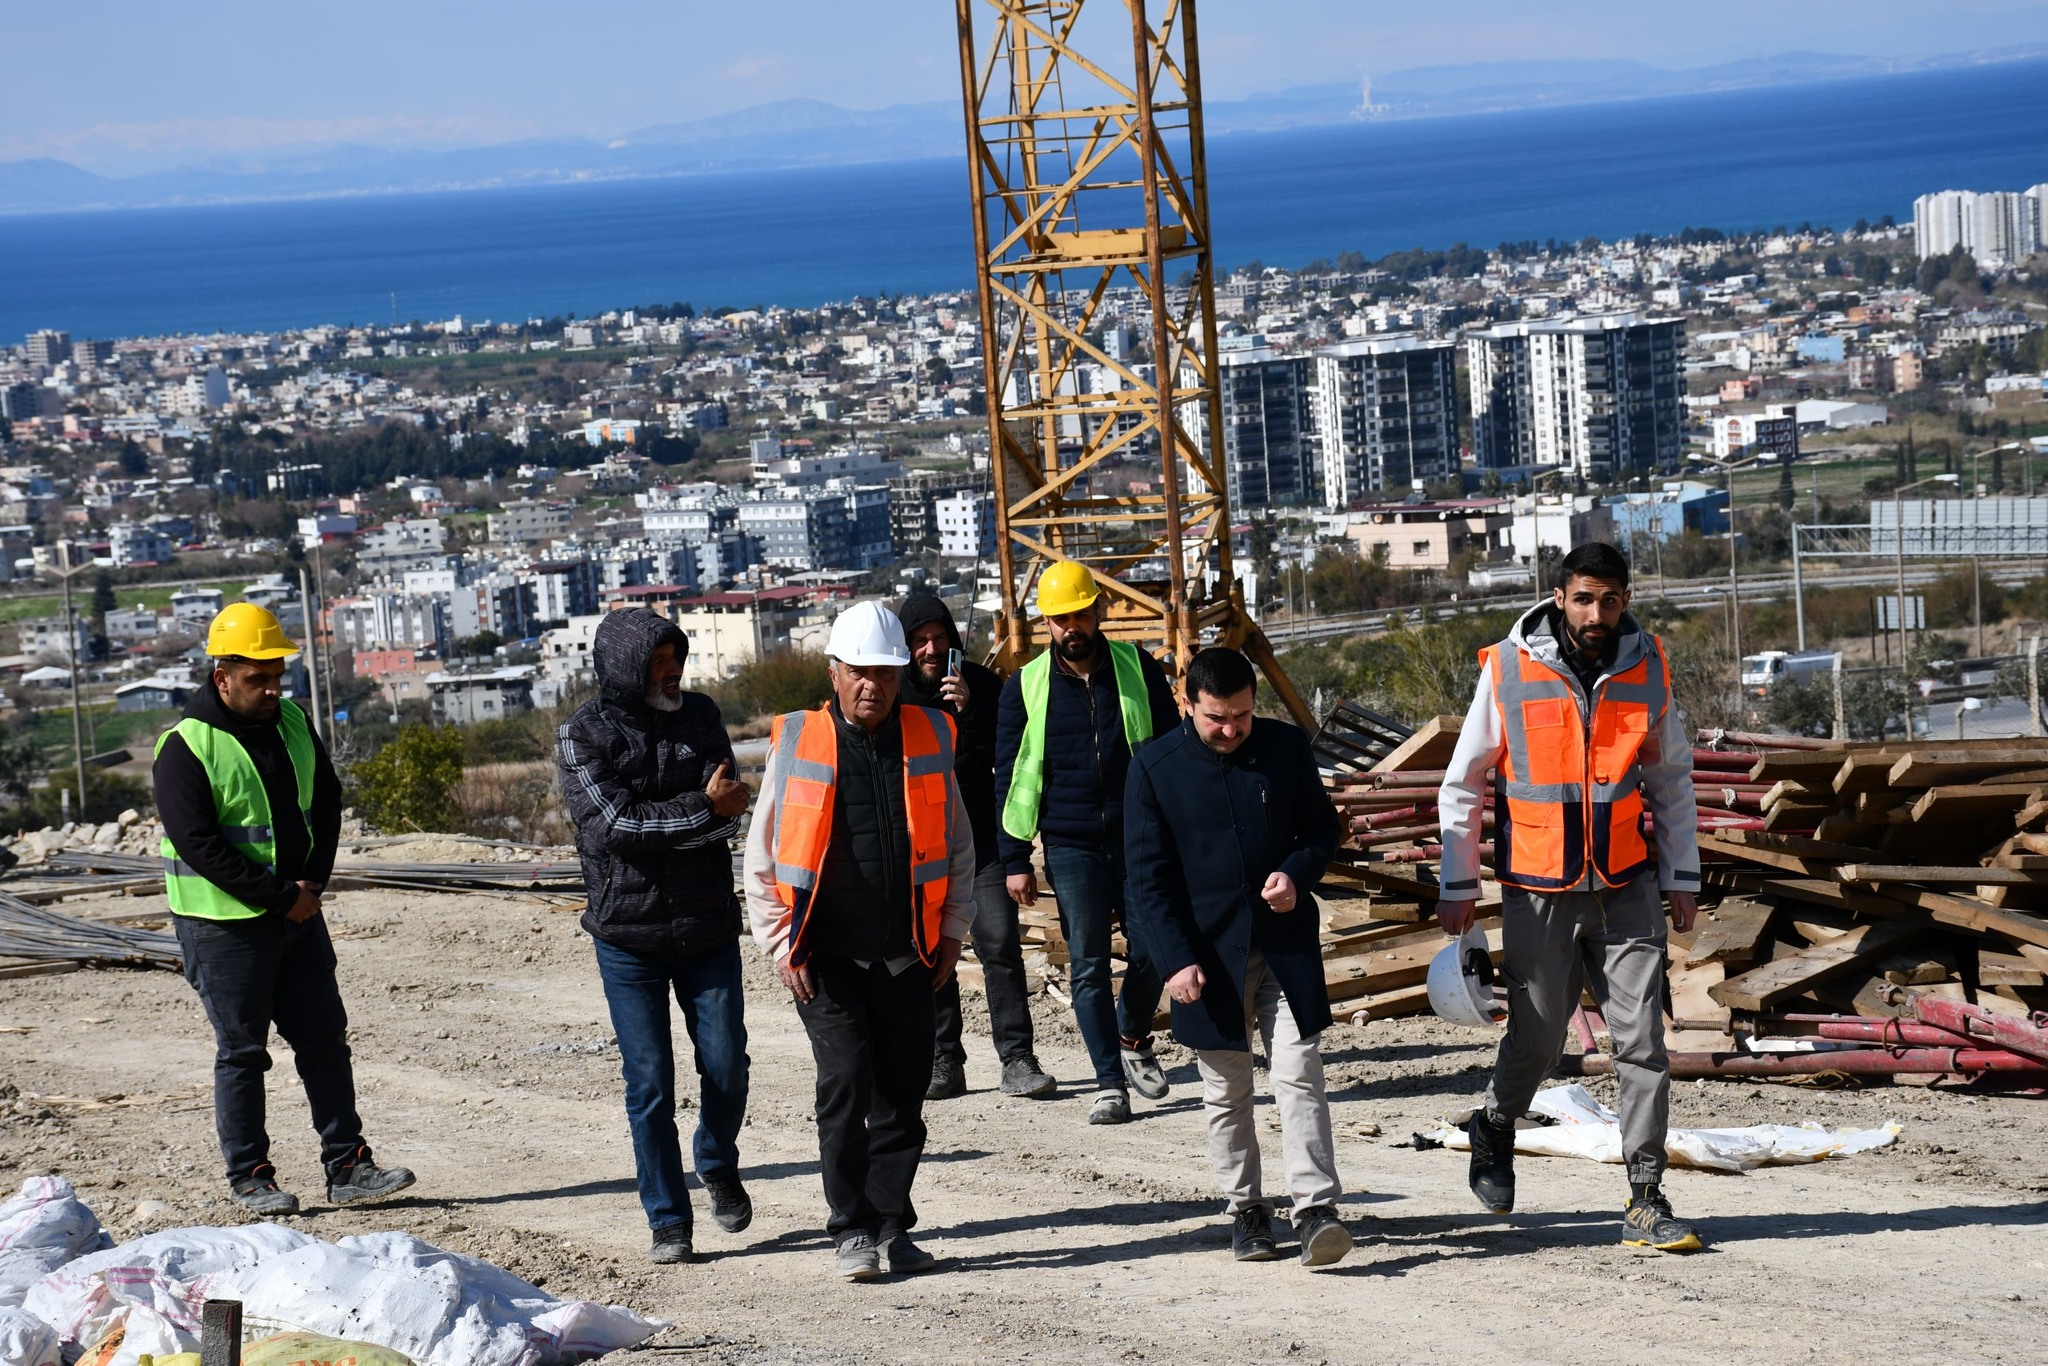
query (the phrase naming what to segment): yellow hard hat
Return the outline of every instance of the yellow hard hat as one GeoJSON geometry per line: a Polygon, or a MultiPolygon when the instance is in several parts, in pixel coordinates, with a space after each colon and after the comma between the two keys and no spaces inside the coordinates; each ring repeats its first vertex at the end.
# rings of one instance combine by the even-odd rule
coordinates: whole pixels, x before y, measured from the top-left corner
{"type": "Polygon", "coordinates": [[[210,625],[206,645],[206,654],[215,659],[232,656],[256,660],[282,659],[300,653],[300,649],[289,640],[277,618],[269,611],[253,603],[241,602],[227,607],[216,616],[210,625]]]}
{"type": "Polygon", "coordinates": [[[1062,560],[1049,566],[1041,575],[1037,591],[1037,604],[1041,617],[1052,617],[1083,610],[1097,601],[1100,590],[1090,570],[1078,561],[1062,560]]]}

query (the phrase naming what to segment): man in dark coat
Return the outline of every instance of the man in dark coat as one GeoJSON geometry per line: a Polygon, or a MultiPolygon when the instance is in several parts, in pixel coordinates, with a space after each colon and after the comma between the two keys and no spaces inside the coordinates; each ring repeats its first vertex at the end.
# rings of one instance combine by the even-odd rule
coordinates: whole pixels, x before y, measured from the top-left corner
{"type": "Polygon", "coordinates": [[[693,1256],[692,1216],[675,1121],[675,1070],[668,998],[673,992],[692,1040],[701,1087],[693,1154],[716,1223],[730,1233],[746,1229],[753,1209],[739,1178],[737,1139],[745,1109],[749,1072],[738,939],[742,929],[729,847],[750,794],[733,776],[733,752],[715,702],[680,686],[689,643],[678,627],[648,608],[633,608],[609,614],[594,634],[591,655],[600,691],[558,729],[558,753],[564,797],[575,823],[589,903],[580,923],[591,935],[621,1057],[640,1199],[652,1230],[652,1260],[674,1264],[693,1256]]]}
{"type": "MultiPolygon", "coordinates": [[[[1003,681],[989,669],[963,659],[955,672],[949,660],[964,645],[950,610],[936,594],[914,593],[898,609],[912,661],[903,668],[902,701],[947,711],[955,717],[957,728],[954,771],[972,825],[977,862],[972,943],[983,978],[993,1041],[1001,1066],[1000,1090],[1005,1094],[1038,1097],[1052,1096],[1057,1084],[1035,1060],[1017,905],[1009,896],[997,845],[997,817],[993,772],[997,704],[1003,681]]],[[[928,1101],[955,1098],[966,1091],[961,992],[955,975],[935,993],[935,1047],[928,1101]]]]}
{"type": "Polygon", "coordinates": [[[1250,662],[1238,651],[1212,647],[1191,659],[1185,681],[1188,717],[1133,758],[1124,799],[1130,910],[1168,987],[1175,1039],[1198,1053],[1212,1164],[1233,1216],[1233,1251],[1238,1260],[1268,1260],[1278,1255],[1271,1229],[1272,1207],[1263,1194],[1254,1112],[1250,1029],[1255,1021],[1269,1060],[1302,1263],[1321,1267],[1343,1258],[1353,1241],[1333,1209],[1340,1194],[1318,1041],[1330,1019],[1312,890],[1341,839],[1341,823],[1320,779],[1307,737],[1293,724],[1253,717],[1256,681],[1250,662]]]}

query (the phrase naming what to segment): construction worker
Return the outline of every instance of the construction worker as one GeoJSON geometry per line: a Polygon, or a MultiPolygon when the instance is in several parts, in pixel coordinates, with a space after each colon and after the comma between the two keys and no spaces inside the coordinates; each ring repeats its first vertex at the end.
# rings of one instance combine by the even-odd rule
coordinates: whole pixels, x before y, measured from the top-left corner
{"type": "Polygon", "coordinates": [[[738,1141],[750,1076],[739,943],[743,918],[734,892],[730,850],[750,793],[733,775],[734,754],[715,701],[681,687],[689,641],[677,626],[651,609],[638,607],[608,613],[593,635],[590,656],[600,690],[557,730],[563,798],[574,820],[588,898],[580,924],[590,934],[621,1059],[639,1197],[651,1231],[651,1259],[661,1265],[690,1261],[694,1254],[692,1212],[675,1120],[676,1080],[669,997],[682,1008],[700,1086],[692,1156],[716,1225],[733,1234],[748,1228],[754,1210],[739,1177],[738,1141]]]}
{"type": "Polygon", "coordinates": [[[187,976],[203,1003],[217,1041],[214,1081],[215,1121],[232,1197],[245,1210],[265,1216],[297,1212],[298,1197],[280,1188],[269,1155],[264,1086],[271,1026],[290,1044],[319,1138],[329,1201],[344,1205],[388,1196],[415,1183],[411,1170],[377,1166],[362,1136],[335,955],[319,901],[337,851],[341,816],[341,786],[327,753],[300,706],[281,694],[287,659],[300,653],[270,611],[238,602],[214,617],[205,644],[213,665],[210,683],[196,690],[182,720],[157,741],[153,773],[169,902],[187,976]]]}
{"type": "MultiPolygon", "coordinates": [[[[981,967],[993,1041],[1001,1066],[1000,1091],[1011,1096],[1048,1097],[1056,1091],[1056,1080],[1041,1068],[1035,1056],[1017,905],[1010,899],[996,844],[997,825],[993,770],[996,710],[1002,680],[986,667],[961,659],[962,641],[949,608],[936,594],[920,593],[909,596],[898,609],[912,661],[904,667],[901,697],[907,703],[948,711],[957,723],[955,774],[972,823],[976,852],[972,946],[981,967]]],[[[936,994],[935,1054],[927,1100],[951,1099],[966,1092],[961,993],[956,975],[936,994]]]]}
{"type": "Polygon", "coordinates": [[[933,1057],[934,992],[951,979],[972,914],[975,853],[971,822],[953,774],[954,723],[945,711],[898,703],[902,671],[910,658],[899,619],[876,601],[852,605],[836,619],[827,638],[832,699],[818,709],[781,715],[773,722],[770,755],[744,858],[748,906],[755,936],[790,992],[812,1045],[816,1068],[815,1115],[836,1271],[850,1281],[927,1270],[936,1260],[909,1237],[917,1218],[910,1194],[927,1135],[921,1112],[933,1057]]]}
{"type": "Polygon", "coordinates": [[[1104,635],[1102,591],[1086,565],[1059,560],[1041,574],[1036,600],[1051,646],[1006,680],[998,709],[995,768],[1000,852],[1010,897],[1024,907],[1036,904],[1037,885],[1032,866],[1034,836],[1043,844],[1046,873],[1055,894],[1068,952],[1072,1004],[1096,1076],[1087,1121],[1098,1125],[1130,1120],[1129,1088],[1152,1100],[1165,1098],[1169,1084],[1153,1050],[1150,1030],[1163,988],[1136,929],[1126,923],[1127,965],[1120,998],[1113,996],[1110,955],[1113,925],[1126,909],[1123,800],[1130,757],[1145,742],[1178,726],[1179,710],[1164,672],[1148,653],[1104,635]]]}
{"type": "Polygon", "coordinates": [[[1334,1210],[1340,1194],[1319,1035],[1332,1021],[1320,950],[1318,918],[1311,893],[1340,842],[1343,830],[1304,732],[1288,722],[1254,718],[1256,680],[1250,661],[1237,650],[1218,647],[1196,653],[1183,680],[1188,716],[1132,759],[1126,788],[1125,819],[1130,913],[1166,983],[1176,1040],[1195,1050],[1203,1085],[1210,1158],[1233,1220],[1232,1253],[1240,1261],[1270,1260],[1279,1255],[1272,1232],[1272,1206],[1262,1191],[1250,1038],[1254,1028],[1262,1038],[1278,1112],[1300,1262],[1311,1267],[1333,1264],[1351,1250],[1352,1238],[1334,1210]]]}
{"type": "Polygon", "coordinates": [[[1673,699],[1665,647],[1629,614],[1629,564],[1613,546],[1588,542],[1565,556],[1553,598],[1525,612],[1504,641],[1480,651],[1480,679],[1440,792],[1443,857],[1438,918],[1447,935],[1460,936],[1473,922],[1479,887],[1480,804],[1493,787],[1495,870],[1502,887],[1503,974],[1509,984],[1508,1021],[1485,1100],[1468,1122],[1471,1188],[1485,1209],[1503,1215],[1514,1208],[1514,1126],[1556,1061],[1584,983],[1592,985],[1612,1032],[1629,1200],[1622,1219],[1624,1244],[1684,1252],[1702,1246],[1696,1229],[1676,1218],[1662,1186],[1670,1085],[1661,1006],[1666,956],[1665,906],[1681,934],[1694,922],[1700,878],[1689,735],[1673,699]],[[1655,858],[1641,828],[1646,810],[1654,822],[1655,858]]]}

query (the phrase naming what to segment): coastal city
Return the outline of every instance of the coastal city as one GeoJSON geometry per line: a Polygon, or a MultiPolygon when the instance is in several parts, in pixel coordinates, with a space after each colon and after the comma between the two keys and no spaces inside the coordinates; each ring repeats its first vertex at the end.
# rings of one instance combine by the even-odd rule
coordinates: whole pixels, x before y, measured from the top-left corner
{"type": "MultiPolygon", "coordinates": [[[[70,685],[74,649],[85,691],[126,711],[182,706],[212,613],[245,586],[295,630],[311,620],[344,712],[465,724],[555,705],[589,679],[589,640],[603,613],[622,602],[657,606],[691,634],[686,684],[713,688],[775,650],[815,651],[846,601],[927,582],[955,603],[970,631],[999,605],[981,337],[971,294],[857,299],[812,309],[645,306],[582,318],[448,319],[237,335],[91,339],[42,329],[1,353],[0,565],[20,581],[91,565],[102,602],[89,614],[13,620],[5,683],[20,703],[70,685]]],[[[1396,571],[1387,605],[1529,589],[1543,560],[1587,539],[1628,540],[1661,560],[1668,543],[1728,538],[1727,468],[1767,460],[1803,488],[1808,464],[1895,443],[1906,426],[2048,452],[2048,271],[2039,252],[2048,184],[2018,194],[1928,194],[1907,221],[1609,242],[1543,242],[1233,269],[1216,287],[1224,454],[1248,600],[1270,621],[1300,627],[1311,565],[1348,556],[1396,571]]],[[[1100,311],[1100,354],[1149,373],[1141,296],[1130,290],[1100,311]]],[[[1144,487],[1144,440],[1091,476],[1099,491],[1144,487]]],[[[1882,478],[1830,494],[1853,517],[1888,513],[1882,478]]],[[[2000,455],[1998,489],[2026,494],[2027,463],[2000,455]]],[[[1104,364],[1081,363],[1069,378],[1079,393],[1110,384],[1104,364]]],[[[1736,536],[1777,498],[1736,508],[1736,536]]],[[[1206,409],[1185,404],[1182,419],[1206,440],[1206,409]]]]}

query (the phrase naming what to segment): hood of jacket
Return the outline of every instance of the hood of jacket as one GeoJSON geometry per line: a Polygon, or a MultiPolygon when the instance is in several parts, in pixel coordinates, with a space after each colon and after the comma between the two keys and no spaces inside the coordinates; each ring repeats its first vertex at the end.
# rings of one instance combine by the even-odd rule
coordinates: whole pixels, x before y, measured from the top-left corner
{"type": "Polygon", "coordinates": [[[656,650],[664,644],[674,644],[678,663],[687,658],[688,640],[680,628],[650,608],[638,607],[609,612],[594,633],[591,651],[592,666],[599,685],[608,701],[648,712],[644,699],[649,664],[656,650]]]}
{"type": "MultiPolygon", "coordinates": [[[[1553,602],[1542,602],[1532,607],[1521,616],[1509,633],[1509,642],[1540,663],[1563,675],[1570,676],[1570,667],[1565,658],[1565,633],[1562,610],[1553,602]]],[[[1640,662],[1649,649],[1647,637],[1631,613],[1624,611],[1617,627],[1616,656],[1606,672],[1619,674],[1640,662]]]]}
{"type": "Polygon", "coordinates": [[[943,600],[934,594],[921,592],[907,597],[897,611],[907,641],[922,626],[935,621],[943,622],[953,649],[964,649],[962,638],[950,610],[943,600]]]}

